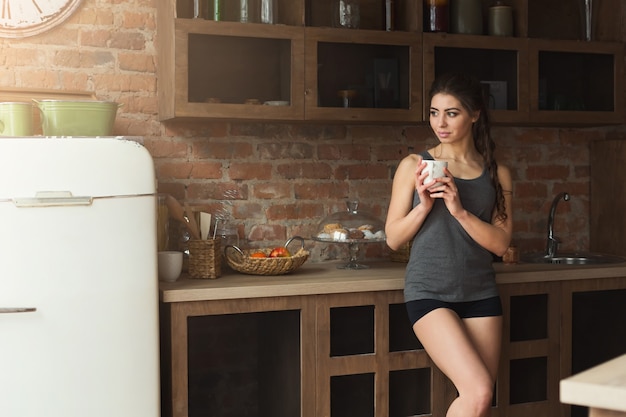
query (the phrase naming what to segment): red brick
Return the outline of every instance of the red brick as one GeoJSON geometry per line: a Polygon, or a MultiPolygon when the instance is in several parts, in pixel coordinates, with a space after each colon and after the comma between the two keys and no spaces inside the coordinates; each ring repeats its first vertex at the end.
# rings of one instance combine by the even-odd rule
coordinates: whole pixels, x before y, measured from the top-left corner
{"type": "Polygon", "coordinates": [[[348,179],[352,180],[359,179],[386,179],[390,178],[390,169],[386,165],[374,164],[366,164],[358,165],[349,165],[338,167],[335,172],[335,178],[340,179],[348,179]]]}
{"type": "Polygon", "coordinates": [[[287,238],[286,227],[282,225],[270,224],[265,224],[263,225],[256,225],[251,227],[250,231],[247,236],[248,240],[252,242],[259,241],[285,241],[287,238]]]}
{"type": "Polygon", "coordinates": [[[77,13],[78,21],[81,25],[98,26],[102,25],[106,26],[110,26],[114,24],[114,15],[111,10],[103,7],[89,7],[86,6],[81,9],[80,13],[77,13]]]}
{"type": "Polygon", "coordinates": [[[529,180],[554,180],[563,181],[569,178],[570,171],[570,167],[567,165],[563,165],[547,164],[549,165],[529,166],[526,170],[526,178],[529,180]]]}
{"type": "Polygon", "coordinates": [[[222,179],[222,164],[219,162],[194,162],[192,165],[192,170],[189,178],[198,179],[222,179]]]}
{"type": "Polygon", "coordinates": [[[388,141],[390,141],[401,134],[403,128],[387,125],[354,125],[349,127],[349,136],[353,139],[375,139],[378,143],[383,137],[388,141]]]}
{"type": "Polygon", "coordinates": [[[144,141],[144,145],[149,151],[153,158],[186,158],[188,146],[186,143],[179,141],[166,141],[161,139],[149,138],[144,141]]]}
{"type": "Polygon", "coordinates": [[[230,140],[226,141],[218,141],[198,140],[193,142],[193,146],[192,149],[194,158],[222,159],[229,160],[250,158],[253,154],[253,147],[250,143],[244,142],[234,142],[230,140]]]}
{"type": "Polygon", "coordinates": [[[235,218],[253,221],[258,222],[264,222],[264,213],[261,204],[256,202],[252,202],[248,201],[239,201],[233,205],[233,213],[232,213],[235,218]]]}
{"type": "Polygon", "coordinates": [[[149,39],[147,39],[143,33],[138,33],[130,31],[124,32],[118,31],[120,32],[115,32],[111,40],[110,47],[116,49],[124,49],[137,51],[141,51],[145,50],[149,39]]]}
{"type": "Polygon", "coordinates": [[[271,179],[272,171],[272,165],[269,163],[232,163],[228,169],[228,175],[231,180],[248,180],[255,179],[266,180],[271,179]]]}
{"type": "Polygon", "coordinates": [[[292,198],[292,188],[291,184],[284,182],[279,182],[275,182],[261,183],[254,184],[252,187],[252,197],[260,199],[275,199],[292,198]]]}
{"type": "Polygon", "coordinates": [[[320,218],[324,216],[323,208],[318,204],[296,203],[292,204],[275,204],[269,207],[266,211],[267,220],[298,220],[316,218],[320,218]]]}
{"type": "Polygon", "coordinates": [[[346,137],[347,129],[345,126],[339,125],[309,124],[296,124],[290,129],[292,137],[297,139],[304,138],[302,139],[313,140],[340,139],[346,137]]]}
{"type": "Polygon", "coordinates": [[[133,71],[143,73],[156,73],[156,68],[155,57],[150,55],[146,55],[139,53],[120,53],[116,56],[118,57],[119,65],[120,70],[133,71]]]}
{"type": "Polygon", "coordinates": [[[523,182],[514,182],[514,199],[517,200],[517,199],[530,197],[531,198],[548,198],[547,187],[545,183],[535,181],[533,182],[523,182]]]}
{"type": "Polygon", "coordinates": [[[157,189],[158,193],[169,194],[178,200],[182,201],[185,196],[185,185],[181,183],[177,182],[168,182],[165,180],[159,182],[157,189]]]}
{"type": "Polygon", "coordinates": [[[229,200],[233,201],[233,205],[238,200],[244,200],[248,199],[248,184],[242,184],[230,183],[226,181],[215,181],[213,182],[207,181],[199,183],[193,183],[188,185],[188,194],[197,200],[202,200],[207,199],[220,201],[229,200]],[[234,197],[226,196],[234,190],[234,197]]]}
{"type": "Polygon", "coordinates": [[[409,155],[409,147],[405,144],[381,144],[383,145],[373,146],[372,151],[375,160],[380,161],[390,161],[399,163],[402,159],[409,155]]]}
{"type": "Polygon", "coordinates": [[[293,162],[294,163],[278,164],[276,170],[279,176],[285,179],[330,179],[333,173],[333,171],[330,165],[326,163],[320,162],[301,163],[293,162]]]}
{"type": "Polygon", "coordinates": [[[310,200],[329,199],[346,198],[349,194],[349,184],[344,182],[338,183],[333,182],[331,183],[314,183],[294,184],[294,192],[296,200],[310,200]]]}
{"type": "Polygon", "coordinates": [[[131,12],[127,12],[123,14],[123,27],[127,29],[139,29],[143,31],[146,30],[154,30],[156,26],[155,22],[155,18],[154,14],[142,13],[131,12]]]}
{"type": "Polygon", "coordinates": [[[221,122],[189,121],[172,120],[164,123],[165,133],[168,136],[180,136],[185,137],[204,138],[200,142],[207,142],[206,138],[224,137],[228,135],[229,124],[221,122]]]}
{"type": "Polygon", "coordinates": [[[550,129],[532,128],[520,130],[520,134],[517,136],[516,140],[523,143],[527,143],[542,145],[546,145],[555,146],[559,144],[559,134],[557,129],[550,129]]]}
{"type": "Polygon", "coordinates": [[[164,179],[186,179],[190,177],[193,167],[192,163],[156,163],[156,169],[157,177],[164,179]]]}
{"type": "Polygon", "coordinates": [[[310,144],[294,142],[287,143],[262,143],[258,145],[259,158],[264,159],[280,159],[303,160],[301,159],[309,160],[313,158],[314,154],[314,147],[310,144]]]}
{"type": "Polygon", "coordinates": [[[337,144],[330,145],[318,145],[318,158],[321,160],[327,159],[328,160],[348,160],[352,161],[359,160],[371,160],[371,154],[370,147],[365,145],[337,144]]]}
{"type": "Polygon", "coordinates": [[[358,182],[351,187],[351,193],[355,195],[362,196],[366,196],[370,200],[386,201],[391,197],[392,181],[388,180],[389,181],[379,182],[368,181],[358,182]]]}

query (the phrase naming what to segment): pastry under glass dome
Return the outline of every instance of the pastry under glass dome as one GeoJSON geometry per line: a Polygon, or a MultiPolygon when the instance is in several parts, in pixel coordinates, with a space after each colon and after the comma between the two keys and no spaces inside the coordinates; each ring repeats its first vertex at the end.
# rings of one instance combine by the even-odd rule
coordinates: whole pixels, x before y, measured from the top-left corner
{"type": "Polygon", "coordinates": [[[382,242],[386,240],[384,229],[384,222],[379,219],[375,216],[367,212],[358,210],[359,201],[348,201],[346,210],[333,213],[322,220],[318,225],[317,234],[311,239],[321,242],[340,244],[349,244],[350,258],[348,264],[337,266],[341,269],[362,269],[369,267],[358,263],[359,244],[364,244],[382,242]]]}

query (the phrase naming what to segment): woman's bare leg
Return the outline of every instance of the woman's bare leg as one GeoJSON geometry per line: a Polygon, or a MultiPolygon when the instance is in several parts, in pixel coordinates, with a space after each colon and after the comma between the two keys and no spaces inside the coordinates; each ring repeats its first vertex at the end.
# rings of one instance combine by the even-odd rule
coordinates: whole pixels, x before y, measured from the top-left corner
{"type": "Polygon", "coordinates": [[[453,310],[439,308],[422,317],[413,327],[415,333],[433,361],[438,367],[454,384],[459,394],[448,410],[447,417],[488,417],[490,413],[495,378],[499,358],[501,338],[501,317],[489,317],[461,320],[453,310]]]}

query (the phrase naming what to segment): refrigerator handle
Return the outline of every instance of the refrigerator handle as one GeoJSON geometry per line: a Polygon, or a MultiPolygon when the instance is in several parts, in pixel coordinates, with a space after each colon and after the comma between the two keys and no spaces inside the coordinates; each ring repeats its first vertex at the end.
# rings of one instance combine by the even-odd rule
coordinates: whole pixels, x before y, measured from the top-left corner
{"type": "Polygon", "coordinates": [[[91,205],[93,198],[88,196],[73,196],[70,191],[41,191],[36,193],[36,197],[18,198],[14,198],[13,201],[17,207],[47,207],[54,206],[91,205]]]}
{"type": "Polygon", "coordinates": [[[33,307],[26,307],[8,308],[4,308],[0,307],[0,314],[22,313],[29,312],[35,312],[37,309],[33,307]]]}

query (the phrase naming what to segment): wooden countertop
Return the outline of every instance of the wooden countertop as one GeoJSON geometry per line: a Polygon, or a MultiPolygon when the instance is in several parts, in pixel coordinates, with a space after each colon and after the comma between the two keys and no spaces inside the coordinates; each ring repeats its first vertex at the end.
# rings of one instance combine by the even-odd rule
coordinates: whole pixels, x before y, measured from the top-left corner
{"type": "MultiPolygon", "coordinates": [[[[159,283],[161,301],[165,303],[246,298],[271,297],[378,291],[397,290],[403,289],[406,264],[394,262],[369,262],[370,269],[354,270],[336,269],[346,261],[317,263],[308,262],[291,274],[279,276],[258,276],[235,273],[226,270],[219,279],[191,279],[183,275],[175,283],[163,282],[159,283]]],[[[504,284],[621,277],[626,276],[626,263],[588,266],[523,264],[507,265],[498,263],[494,265],[497,275],[496,279],[499,284],[504,284]]]]}
{"type": "Polygon", "coordinates": [[[560,401],[566,404],[571,404],[607,410],[626,412],[626,354],[604,363],[588,370],[560,381],[560,401]]]}

